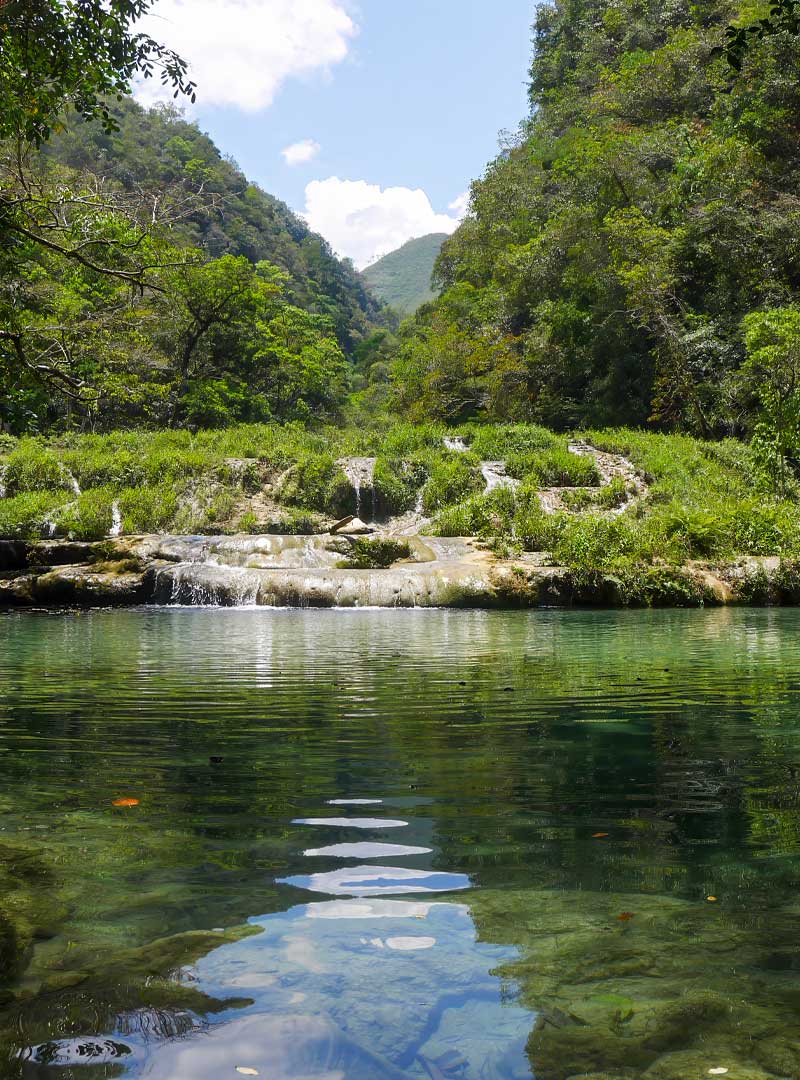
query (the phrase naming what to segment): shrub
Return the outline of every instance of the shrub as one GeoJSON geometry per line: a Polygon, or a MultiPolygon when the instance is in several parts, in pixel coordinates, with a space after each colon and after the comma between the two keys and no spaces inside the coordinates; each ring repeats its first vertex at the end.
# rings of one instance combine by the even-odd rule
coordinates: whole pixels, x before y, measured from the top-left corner
{"type": "Polygon", "coordinates": [[[545,513],[534,488],[523,485],[517,496],[514,530],[518,542],[528,551],[551,551],[566,523],[566,515],[549,515],[545,513]]]}
{"type": "Polygon", "coordinates": [[[57,524],[60,532],[75,540],[97,540],[107,536],[112,524],[112,507],[115,492],[108,489],[92,489],[81,494],[78,498],[65,505],[58,515],[57,524]]]}
{"type": "Polygon", "coordinates": [[[66,493],[43,492],[24,492],[16,496],[0,499],[0,537],[16,539],[33,539],[42,536],[47,520],[54,520],[57,511],[62,504],[68,500],[66,493]]]}
{"type": "Polygon", "coordinates": [[[555,448],[561,445],[566,452],[566,440],[541,427],[531,424],[507,424],[503,425],[478,426],[461,428],[458,433],[465,434],[469,442],[470,450],[482,460],[506,460],[513,455],[526,454],[555,448]]]}
{"type": "Polygon", "coordinates": [[[619,476],[615,476],[606,486],[601,488],[593,497],[596,507],[610,510],[615,509],[623,505],[627,500],[629,496],[628,488],[624,479],[619,476]]]}
{"type": "Polygon", "coordinates": [[[443,439],[449,433],[443,425],[435,423],[425,423],[417,424],[397,423],[379,436],[374,452],[382,451],[386,455],[397,458],[409,457],[427,450],[443,450],[443,439]]]}
{"type": "Polygon", "coordinates": [[[677,507],[663,518],[666,536],[680,540],[688,555],[710,556],[720,549],[723,538],[723,523],[711,513],[699,510],[693,510],[677,507]]]}
{"type": "Polygon", "coordinates": [[[375,498],[379,511],[384,514],[400,513],[410,509],[415,505],[420,490],[426,482],[427,470],[425,462],[419,457],[408,459],[389,458],[379,455],[376,460],[373,482],[375,498]]]}
{"type": "Polygon", "coordinates": [[[476,536],[487,538],[511,534],[514,530],[514,522],[516,507],[515,493],[510,488],[499,488],[487,494],[475,495],[452,507],[447,507],[437,515],[433,527],[436,534],[442,536],[476,536]]]}
{"type": "Polygon", "coordinates": [[[68,472],[55,454],[35,439],[23,439],[18,442],[17,446],[6,460],[4,481],[8,495],[21,494],[27,492],[37,492],[59,490],[70,491],[72,486],[68,472]]]}
{"type": "Polygon", "coordinates": [[[544,450],[529,452],[516,452],[508,456],[506,463],[508,472],[511,476],[537,483],[541,487],[587,487],[600,485],[600,478],[595,463],[590,457],[573,453],[562,447],[557,446],[544,450]]]}
{"type": "Polygon", "coordinates": [[[484,488],[484,481],[479,471],[461,456],[451,455],[438,461],[433,465],[427,482],[423,490],[423,507],[427,513],[434,513],[460,502],[484,488]]]}
{"type": "Polygon", "coordinates": [[[148,486],[125,489],[120,495],[119,506],[125,533],[149,533],[168,529],[173,524],[178,508],[178,492],[170,486],[148,486]]]}
{"type": "Polygon", "coordinates": [[[355,511],[356,495],[349,481],[331,453],[307,453],[292,467],[281,488],[280,497],[288,503],[337,515],[355,511]]]}
{"type": "Polygon", "coordinates": [[[351,554],[338,564],[341,568],[360,569],[387,568],[399,560],[410,558],[411,550],[407,542],[385,537],[371,539],[364,537],[358,537],[353,542],[351,554]]]}

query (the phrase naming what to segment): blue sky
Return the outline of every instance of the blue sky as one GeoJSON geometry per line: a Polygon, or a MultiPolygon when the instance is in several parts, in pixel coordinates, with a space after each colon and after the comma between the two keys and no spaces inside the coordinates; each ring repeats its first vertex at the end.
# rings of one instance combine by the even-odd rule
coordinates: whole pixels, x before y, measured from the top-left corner
{"type": "Polygon", "coordinates": [[[278,0],[158,0],[146,27],[189,59],[198,83],[198,103],[192,115],[223,151],[236,159],[248,176],[307,216],[340,253],[363,265],[413,236],[436,230],[451,231],[464,205],[457,201],[496,153],[499,130],[515,128],[525,114],[533,0],[278,0]]]}

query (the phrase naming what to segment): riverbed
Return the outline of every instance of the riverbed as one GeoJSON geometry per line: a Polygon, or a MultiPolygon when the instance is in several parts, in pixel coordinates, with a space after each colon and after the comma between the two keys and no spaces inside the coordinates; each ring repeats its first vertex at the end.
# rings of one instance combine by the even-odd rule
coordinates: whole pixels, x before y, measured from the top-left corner
{"type": "Polygon", "coordinates": [[[662,1080],[719,1075],[739,1080],[800,1076],[798,886],[800,869],[800,613],[792,610],[538,611],[187,609],[185,608],[0,615],[0,1050],[3,1076],[184,1078],[303,1077],[561,1080],[576,1076],[662,1080]]]}

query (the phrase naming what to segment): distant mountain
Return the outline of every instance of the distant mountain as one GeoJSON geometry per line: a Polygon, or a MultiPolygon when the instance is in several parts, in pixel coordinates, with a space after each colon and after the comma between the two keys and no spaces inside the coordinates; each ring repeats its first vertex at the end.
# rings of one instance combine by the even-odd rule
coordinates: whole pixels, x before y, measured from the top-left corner
{"type": "Polygon", "coordinates": [[[447,234],[435,233],[408,241],[398,249],[386,255],[363,271],[362,276],[375,294],[402,315],[410,315],[422,304],[435,298],[436,294],[431,287],[430,281],[435,261],[447,234]]]}

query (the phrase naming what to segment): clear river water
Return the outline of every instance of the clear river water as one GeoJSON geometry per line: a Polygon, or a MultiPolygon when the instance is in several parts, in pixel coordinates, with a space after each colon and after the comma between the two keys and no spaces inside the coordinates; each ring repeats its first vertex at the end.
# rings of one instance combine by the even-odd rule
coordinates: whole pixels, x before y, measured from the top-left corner
{"type": "Polygon", "coordinates": [[[589,1075],[593,1080],[800,1077],[800,611],[528,612],[155,609],[0,615],[0,1076],[53,1078],[146,1077],[156,1080],[427,1078],[434,1080],[556,1080],[589,1075]]]}

